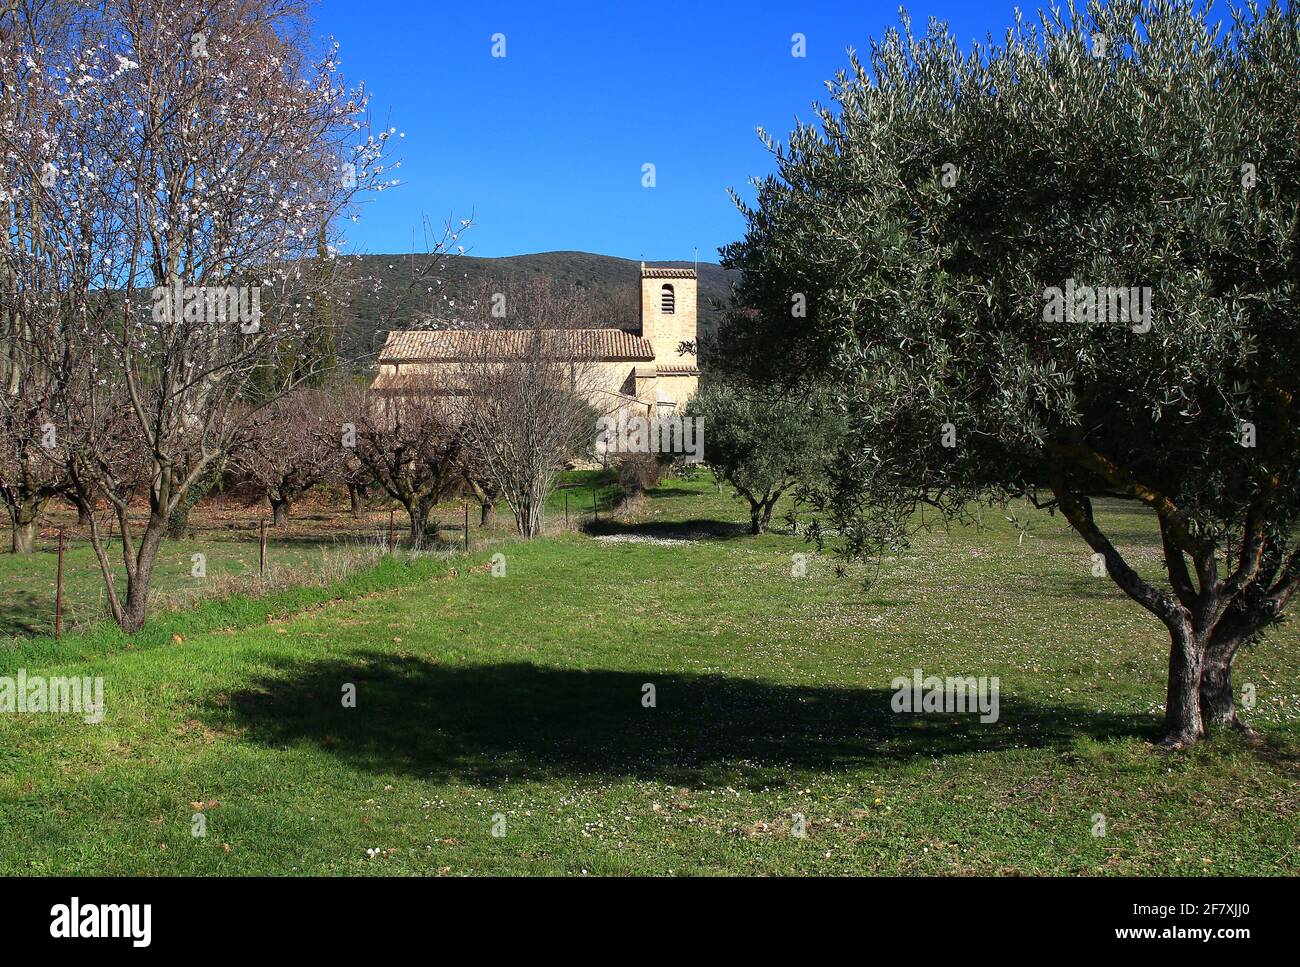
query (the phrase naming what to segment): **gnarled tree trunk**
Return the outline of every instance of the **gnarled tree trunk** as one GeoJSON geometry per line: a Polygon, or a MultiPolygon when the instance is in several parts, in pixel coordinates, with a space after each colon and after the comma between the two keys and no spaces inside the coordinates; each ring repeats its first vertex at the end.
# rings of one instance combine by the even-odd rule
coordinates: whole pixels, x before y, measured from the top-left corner
{"type": "Polygon", "coordinates": [[[413,548],[417,548],[422,545],[428,529],[429,519],[433,505],[436,501],[433,496],[415,498],[404,504],[410,518],[409,536],[413,548]]]}
{"type": "Polygon", "coordinates": [[[1195,742],[1204,735],[1200,702],[1200,687],[1203,652],[1203,643],[1189,620],[1171,626],[1171,644],[1168,670],[1164,745],[1179,749],[1195,742]]]}
{"type": "Polygon", "coordinates": [[[758,535],[767,533],[774,507],[780,494],[757,498],[747,495],[751,506],[751,534],[758,535]]]}
{"type": "Polygon", "coordinates": [[[1238,716],[1232,678],[1232,663],[1238,650],[1247,641],[1247,636],[1224,627],[1222,620],[1209,642],[1202,664],[1202,671],[1199,692],[1202,719],[1206,732],[1211,728],[1228,728],[1247,733],[1253,732],[1238,716]]]}
{"type": "Polygon", "coordinates": [[[11,549],[14,554],[27,554],[33,551],[39,531],[39,522],[44,506],[44,501],[30,500],[8,506],[12,525],[11,549]]]}
{"type": "Polygon", "coordinates": [[[1222,614],[1223,608],[1210,606],[1198,621],[1189,619],[1171,624],[1171,647],[1166,705],[1166,734],[1162,744],[1175,748],[1185,747],[1208,735],[1212,730],[1226,728],[1250,734],[1252,730],[1239,718],[1232,680],[1232,664],[1241,646],[1249,640],[1248,627],[1232,613],[1222,614]]]}
{"type": "Polygon", "coordinates": [[[35,541],[38,530],[37,522],[33,519],[25,522],[14,521],[12,528],[11,551],[16,554],[30,554],[34,549],[35,541]]]}

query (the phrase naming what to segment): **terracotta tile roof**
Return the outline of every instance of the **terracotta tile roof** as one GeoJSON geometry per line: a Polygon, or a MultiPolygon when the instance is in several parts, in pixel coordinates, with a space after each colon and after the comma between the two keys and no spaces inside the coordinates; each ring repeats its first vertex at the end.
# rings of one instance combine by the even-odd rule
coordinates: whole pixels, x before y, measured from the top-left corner
{"type": "MultiPolygon", "coordinates": [[[[508,358],[522,353],[532,330],[408,330],[390,332],[378,360],[381,364],[411,362],[452,361],[465,358],[508,358]]],[[[552,347],[550,351],[565,356],[585,360],[654,360],[654,351],[648,339],[621,329],[546,330],[541,334],[546,346],[552,347]]]]}
{"type": "Polygon", "coordinates": [[[691,279],[696,278],[697,273],[694,269],[688,268],[660,267],[647,267],[643,265],[641,271],[642,278],[686,278],[691,279]]]}
{"type": "Polygon", "coordinates": [[[660,365],[656,366],[657,375],[700,375],[700,371],[697,365],[691,364],[682,364],[678,365],[660,365]]]}

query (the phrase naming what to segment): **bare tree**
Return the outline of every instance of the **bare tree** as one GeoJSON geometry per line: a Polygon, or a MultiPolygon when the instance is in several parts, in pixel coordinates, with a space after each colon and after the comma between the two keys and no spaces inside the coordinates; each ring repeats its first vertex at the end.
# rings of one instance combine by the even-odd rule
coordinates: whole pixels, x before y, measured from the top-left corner
{"type": "Polygon", "coordinates": [[[338,471],[348,494],[350,515],[356,520],[361,517],[370,488],[374,485],[375,480],[364,461],[357,457],[353,448],[342,451],[337,457],[338,471]]]}
{"type": "Polygon", "coordinates": [[[268,499],[276,528],[287,525],[291,508],[308,490],[324,482],[337,472],[340,440],[337,428],[328,419],[325,394],[319,390],[297,389],[275,400],[245,427],[231,453],[231,467],[258,486],[268,499]]]}
{"type": "Polygon", "coordinates": [[[376,486],[376,479],[366,461],[357,454],[357,419],[366,409],[366,390],[356,381],[337,375],[323,385],[318,396],[319,410],[326,427],[328,474],[344,483],[349,500],[350,515],[355,519],[360,518],[371,489],[376,486]]]}
{"type": "Polygon", "coordinates": [[[499,482],[489,467],[478,462],[469,448],[467,448],[461,463],[461,471],[462,479],[467,489],[479,505],[480,511],[480,526],[488,527],[494,524],[496,505],[503,495],[499,482]]]}
{"type": "Polygon", "coordinates": [[[542,534],[546,502],[566,461],[589,450],[594,441],[597,412],[592,403],[600,384],[589,341],[577,330],[548,328],[546,311],[539,311],[530,328],[468,334],[459,368],[465,382],[463,399],[467,455],[480,479],[485,480],[509,504],[519,535],[529,538],[542,534]]]}
{"type": "Polygon", "coordinates": [[[432,508],[450,493],[460,478],[464,441],[464,433],[456,402],[432,390],[408,395],[386,395],[358,389],[351,392],[344,406],[355,429],[355,455],[378,486],[408,512],[410,541],[417,547],[424,543],[432,508]]]}
{"type": "Polygon", "coordinates": [[[53,387],[51,381],[34,376],[37,367],[26,367],[15,391],[6,391],[0,401],[0,498],[9,514],[12,528],[11,548],[14,553],[32,552],[40,518],[49,501],[67,492],[68,482],[62,459],[62,445],[52,420],[53,402],[47,394],[53,387]]]}

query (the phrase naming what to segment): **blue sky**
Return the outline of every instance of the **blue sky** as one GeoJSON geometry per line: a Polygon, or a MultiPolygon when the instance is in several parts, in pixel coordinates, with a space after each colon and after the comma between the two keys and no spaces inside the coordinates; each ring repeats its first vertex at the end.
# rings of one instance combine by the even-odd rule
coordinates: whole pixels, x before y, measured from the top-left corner
{"type": "MultiPolygon", "coordinates": [[[[863,50],[897,20],[898,0],[778,3],[719,0],[640,2],[437,3],[432,0],[323,0],[316,8],[316,34],[340,41],[345,77],[371,86],[374,121],[399,128],[402,186],[367,203],[359,223],[348,226],[348,251],[378,253],[423,251],[420,220],[474,216],[476,227],[464,237],[470,255],[498,256],[557,250],[579,250],[631,258],[717,260],[717,247],[740,236],[744,224],[725,192],[731,186],[749,198],[748,178],[769,172],[771,161],[754,134],[760,124],[780,138],[826,94],[823,82],[847,63],[847,47],[863,50]],[[806,58],[791,56],[791,35],[806,36],[806,58]],[[506,57],[491,57],[494,33],[506,35],[506,57]],[[655,164],[656,188],[642,188],[642,166],[655,164]]],[[[1015,4],[929,1],[907,8],[918,25],[931,15],[948,21],[962,41],[1004,32],[1015,4]]]]}

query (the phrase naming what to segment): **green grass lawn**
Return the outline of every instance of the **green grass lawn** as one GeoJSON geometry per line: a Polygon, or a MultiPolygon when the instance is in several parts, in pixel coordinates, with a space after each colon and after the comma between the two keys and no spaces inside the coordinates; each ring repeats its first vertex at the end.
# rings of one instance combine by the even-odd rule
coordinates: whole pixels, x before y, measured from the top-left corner
{"type": "MultiPolygon", "coordinates": [[[[810,555],[805,578],[791,576],[792,555],[813,550],[793,535],[746,536],[747,508],[703,479],[664,485],[627,521],[603,520],[599,532],[483,546],[472,555],[390,560],[333,591],[315,589],[167,614],[130,639],[103,627],[56,642],[35,639],[0,652],[0,674],[103,675],[108,714],[98,726],[69,715],[0,715],[0,872],[11,874],[686,874],[913,873],[1300,874],[1300,663],[1295,630],[1285,627],[1238,660],[1238,682],[1255,684],[1259,702],[1248,716],[1265,741],[1220,737],[1184,754],[1157,750],[1167,647],[1163,628],[1092,571],[1089,550],[1059,519],[1017,509],[1028,525],[1024,535],[989,509],[982,527],[926,534],[864,591],[862,566],[837,577],[834,561],[810,555]],[[989,726],[965,717],[891,713],[890,679],[918,667],[933,675],[1000,676],[1001,718],[989,726]],[[193,814],[202,809],[207,837],[191,836],[193,814]],[[487,562],[504,552],[506,575],[494,578],[487,562]],[[356,685],[356,708],[340,702],[346,684],[356,685]],[[656,707],[642,706],[644,685],[655,685],[656,707]],[[1092,836],[1095,814],[1106,817],[1106,836],[1092,836]]],[[[1158,539],[1151,519],[1129,505],[1102,502],[1099,513],[1142,570],[1159,574],[1158,539]]]]}
{"type": "MultiPolygon", "coordinates": [[[[236,536],[197,535],[186,540],[164,541],[156,566],[153,596],[161,605],[181,606],[210,595],[212,581],[222,578],[257,575],[259,571],[259,548],[256,533],[236,536]],[[195,576],[195,553],[204,555],[202,576],[195,576]]],[[[51,633],[55,609],[57,564],[56,543],[47,539],[30,555],[0,554],[0,639],[51,633]]],[[[64,557],[64,627],[83,627],[101,620],[109,611],[100,567],[87,540],[68,545],[64,557]]],[[[298,573],[321,563],[320,543],[306,542],[274,544],[270,566],[298,573]]],[[[109,544],[108,552],[115,567],[115,585],[125,593],[126,581],[119,543],[109,544]]]]}

